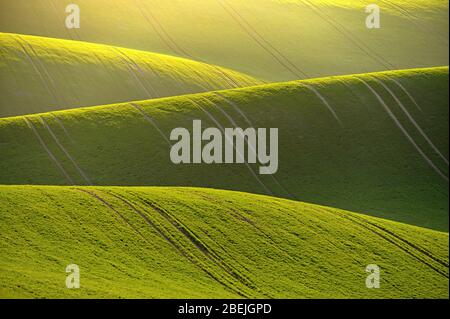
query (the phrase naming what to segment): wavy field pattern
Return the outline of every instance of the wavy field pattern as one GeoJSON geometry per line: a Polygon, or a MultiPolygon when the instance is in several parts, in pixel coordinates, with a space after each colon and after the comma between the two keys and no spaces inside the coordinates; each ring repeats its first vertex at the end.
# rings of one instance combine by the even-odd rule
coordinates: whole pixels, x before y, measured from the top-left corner
{"type": "Polygon", "coordinates": [[[37,35],[100,43],[174,55],[225,67],[268,81],[285,81],[306,78],[387,70],[448,65],[448,1],[402,0],[377,1],[383,11],[382,28],[373,32],[365,27],[365,6],[373,2],[358,0],[217,0],[76,0],[83,13],[81,29],[68,30],[64,26],[64,9],[72,0],[48,0],[34,1],[31,6],[28,0],[15,0],[2,3],[4,10],[0,11],[0,31],[37,35]],[[18,21],[14,16],[24,17],[18,21]]]}
{"type": "Polygon", "coordinates": [[[448,230],[448,137],[448,67],[319,79],[164,99],[89,108],[0,120],[1,143],[0,180],[1,184],[82,185],[198,186],[244,191],[301,200],[366,213],[441,230],[448,230]],[[256,165],[174,165],[170,160],[170,131],[176,127],[192,128],[192,119],[201,119],[204,127],[280,127],[279,148],[281,166],[275,176],[260,176],[256,165]]]}
{"type": "MultiPolygon", "coordinates": [[[[449,139],[448,0],[379,0],[381,28],[368,29],[365,0],[0,0],[0,299],[15,298],[268,298],[447,299],[449,295],[449,139]],[[272,175],[260,175],[261,163],[174,164],[170,157],[173,129],[184,128],[191,132],[199,119],[203,129],[214,128],[223,136],[227,128],[278,129],[276,172],[272,175]],[[76,264],[80,269],[80,289],[67,289],[66,266],[76,264]],[[68,4],[76,4],[80,10],[80,29],[66,26],[68,4]],[[381,269],[379,289],[367,288],[368,265],[376,265],[381,269]]],[[[261,145],[233,146],[234,157],[245,157],[261,145]]]]}
{"type": "Polygon", "coordinates": [[[427,230],[363,216],[330,208],[256,195],[202,189],[168,188],[113,188],[1,186],[1,217],[2,249],[6,256],[0,263],[2,281],[0,285],[0,296],[43,297],[120,297],[207,298],[211,296],[226,298],[363,298],[445,297],[448,293],[448,234],[427,230]],[[76,260],[85,271],[83,292],[65,289],[60,284],[60,269],[76,260]],[[364,266],[374,262],[382,266],[386,277],[382,291],[369,290],[359,283],[365,279],[364,266]],[[18,276],[27,282],[27,290],[15,286],[18,276]],[[31,245],[26,252],[19,249],[24,245],[31,245]],[[30,270],[46,268],[46,273],[30,270]],[[18,232],[25,235],[16,239],[18,232]],[[7,220],[16,221],[11,225],[7,220]]]}
{"type": "Polygon", "coordinates": [[[95,105],[180,95],[261,84],[262,82],[251,77],[215,66],[184,59],[146,52],[83,42],[0,33],[0,51],[2,58],[0,84],[0,93],[2,97],[0,104],[0,117],[37,113],[95,105]]]}

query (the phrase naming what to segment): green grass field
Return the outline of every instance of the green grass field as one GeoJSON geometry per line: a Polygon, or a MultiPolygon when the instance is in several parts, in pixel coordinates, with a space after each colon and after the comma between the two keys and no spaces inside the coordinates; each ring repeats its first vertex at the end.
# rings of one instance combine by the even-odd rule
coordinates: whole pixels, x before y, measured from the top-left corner
{"type": "Polygon", "coordinates": [[[382,27],[376,30],[367,30],[365,23],[365,6],[374,2],[359,0],[153,0],[77,0],[81,13],[81,29],[67,30],[64,24],[65,16],[64,9],[72,0],[44,0],[38,1],[17,0],[2,2],[0,13],[0,31],[36,35],[101,43],[179,56],[229,68],[268,81],[283,81],[326,76],[387,70],[448,65],[448,0],[385,0],[376,2],[381,8],[382,27]]]}
{"type": "Polygon", "coordinates": [[[209,187],[272,195],[356,211],[440,230],[448,230],[448,96],[448,68],[436,68],[320,79],[302,82],[293,82],[211,93],[64,111],[31,116],[0,119],[0,184],[163,186],[186,186],[209,187]],[[202,119],[204,127],[279,127],[279,141],[280,167],[274,177],[257,175],[257,165],[175,165],[170,161],[168,139],[173,128],[182,127],[192,130],[192,119],[202,119]],[[374,92],[378,94],[395,118],[391,117],[374,92]],[[314,90],[327,100],[328,106],[315,94],[314,90]],[[340,122],[332,115],[331,107],[340,122]],[[369,85],[373,92],[364,83],[369,85]]]}
{"type": "Polygon", "coordinates": [[[0,13],[0,298],[376,298],[449,298],[449,41],[449,3],[441,0],[79,0],[1,0],[0,13]],[[273,175],[259,175],[260,164],[206,164],[174,165],[170,158],[170,132],[179,127],[192,131],[193,120],[201,120],[204,128],[278,128],[278,171],[273,175]],[[367,29],[365,6],[374,3],[381,7],[381,29],[367,29]],[[81,289],[66,289],[67,265],[76,263],[81,269],[81,289]],[[65,6],[74,3],[80,6],[81,28],[67,29],[65,6]],[[381,288],[368,290],[366,266],[374,264],[381,268],[381,288]]]}
{"type": "Polygon", "coordinates": [[[41,298],[77,298],[81,297],[118,298],[270,298],[448,298],[448,234],[396,223],[329,208],[263,196],[215,190],[180,188],[111,188],[12,186],[0,186],[0,228],[1,232],[0,253],[0,297],[41,298]],[[366,289],[366,265],[374,263],[382,267],[381,289],[366,289]],[[80,266],[80,289],[70,290],[65,288],[65,266],[74,262],[80,266]]]}
{"type": "Polygon", "coordinates": [[[0,54],[2,58],[0,65],[0,117],[3,117],[73,108],[84,106],[105,104],[170,96],[255,85],[263,83],[251,77],[215,66],[180,58],[140,51],[76,41],[72,41],[13,34],[0,33],[0,54]]]}

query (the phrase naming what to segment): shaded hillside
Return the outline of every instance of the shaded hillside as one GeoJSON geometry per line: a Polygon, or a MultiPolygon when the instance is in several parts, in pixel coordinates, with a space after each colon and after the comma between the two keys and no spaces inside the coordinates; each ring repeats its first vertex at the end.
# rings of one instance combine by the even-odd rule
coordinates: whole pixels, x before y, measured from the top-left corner
{"type": "Polygon", "coordinates": [[[283,197],[361,212],[431,228],[448,230],[448,68],[435,68],[319,79],[310,81],[283,83],[228,91],[65,111],[40,115],[0,119],[0,184],[6,184],[165,186],[194,186],[246,191],[283,197]],[[192,131],[193,119],[201,119],[203,127],[279,128],[279,170],[274,176],[258,174],[259,165],[232,164],[228,165],[174,165],[170,159],[170,133],[174,128],[183,127],[192,131]]]}
{"type": "Polygon", "coordinates": [[[448,0],[388,0],[376,1],[381,10],[381,29],[367,29],[365,7],[373,2],[358,0],[127,0],[77,0],[81,13],[80,29],[67,29],[65,25],[65,8],[72,0],[35,0],[1,1],[0,8],[0,31],[95,42],[179,56],[226,67],[269,81],[284,81],[325,76],[387,70],[448,65],[448,0]]]}
{"type": "Polygon", "coordinates": [[[184,59],[152,53],[90,43],[20,35],[0,33],[0,94],[2,98],[0,102],[0,117],[36,113],[87,106],[163,97],[202,92],[261,84],[263,82],[242,74],[215,66],[184,59]]]}

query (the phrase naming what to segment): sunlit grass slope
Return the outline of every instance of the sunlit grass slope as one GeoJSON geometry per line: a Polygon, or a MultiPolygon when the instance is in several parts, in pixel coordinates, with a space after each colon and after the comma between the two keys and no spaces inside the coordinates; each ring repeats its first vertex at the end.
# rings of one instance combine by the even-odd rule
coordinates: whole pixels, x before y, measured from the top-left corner
{"type": "Polygon", "coordinates": [[[1,2],[0,7],[0,31],[71,39],[102,43],[175,55],[223,66],[269,81],[297,80],[301,78],[409,68],[448,65],[448,0],[386,0],[378,1],[352,0],[144,0],[77,0],[81,13],[81,28],[70,30],[65,27],[65,8],[72,0],[44,0],[38,1],[16,0],[1,2]],[[367,29],[365,7],[373,2],[381,7],[381,29],[367,29]]]}
{"type": "Polygon", "coordinates": [[[448,67],[349,76],[267,85],[250,88],[98,107],[78,109],[31,116],[0,119],[0,184],[164,186],[188,186],[209,187],[273,195],[361,212],[440,230],[448,230],[448,67]],[[170,159],[170,134],[173,129],[183,127],[192,131],[193,119],[201,119],[203,127],[279,128],[279,171],[272,176],[258,174],[259,164],[174,165],[170,159]]]}
{"type": "Polygon", "coordinates": [[[0,276],[0,297],[39,298],[45,297],[158,298],[385,298],[448,298],[448,234],[369,217],[329,208],[263,196],[215,190],[180,188],[110,188],[11,186],[0,186],[0,276]],[[366,289],[366,267],[370,264],[377,264],[381,269],[381,289],[366,289]],[[80,266],[80,289],[70,290],[65,288],[66,268],[70,263],[80,266]]]}
{"type": "Polygon", "coordinates": [[[185,59],[128,49],[82,42],[0,33],[0,117],[42,112],[86,106],[162,97],[209,91],[215,89],[224,89],[259,84],[263,82],[239,73],[214,66],[185,59]]]}

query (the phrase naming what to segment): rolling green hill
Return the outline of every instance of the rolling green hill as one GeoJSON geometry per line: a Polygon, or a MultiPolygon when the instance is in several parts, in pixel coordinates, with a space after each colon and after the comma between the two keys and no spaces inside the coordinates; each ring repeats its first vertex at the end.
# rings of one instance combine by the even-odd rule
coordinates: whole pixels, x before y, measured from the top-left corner
{"type": "Polygon", "coordinates": [[[273,195],[360,212],[439,230],[448,230],[448,67],[327,78],[305,81],[274,84],[234,90],[64,111],[38,115],[0,119],[0,184],[159,186],[187,186],[208,187],[273,195]],[[193,119],[202,119],[204,127],[279,128],[279,170],[274,176],[258,175],[257,165],[175,165],[170,162],[168,137],[174,128],[183,127],[192,130],[193,119]]]}
{"type": "Polygon", "coordinates": [[[334,209],[264,196],[215,190],[180,188],[112,188],[14,186],[0,186],[0,298],[93,298],[240,298],[448,298],[448,234],[433,231],[334,209]],[[366,289],[366,267],[370,264],[377,264],[381,269],[381,289],[366,289]],[[77,264],[80,268],[80,289],[68,290],[65,286],[66,275],[65,270],[68,264],[77,264]]]}
{"type": "Polygon", "coordinates": [[[175,57],[128,49],[82,42],[12,34],[0,33],[0,113],[1,117],[43,112],[87,106],[171,96],[261,84],[263,82],[242,74],[215,66],[175,57]]]}
{"type": "Polygon", "coordinates": [[[269,81],[283,81],[324,76],[443,65],[448,65],[448,0],[389,0],[375,1],[381,7],[381,29],[367,29],[365,23],[365,6],[374,2],[362,0],[133,0],[77,0],[81,13],[81,29],[67,29],[65,25],[65,8],[72,0],[17,0],[0,2],[0,31],[94,42],[179,56],[229,68],[269,81]]]}

